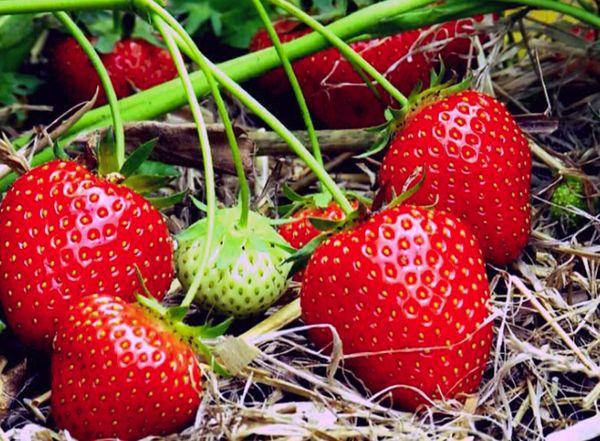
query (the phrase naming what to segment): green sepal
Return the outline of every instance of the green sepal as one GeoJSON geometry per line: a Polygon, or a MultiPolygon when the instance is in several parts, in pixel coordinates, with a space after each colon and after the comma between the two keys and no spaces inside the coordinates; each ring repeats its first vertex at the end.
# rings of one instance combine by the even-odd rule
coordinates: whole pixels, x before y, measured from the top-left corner
{"type": "Polygon", "coordinates": [[[330,231],[337,228],[345,222],[343,221],[338,221],[320,218],[312,217],[307,218],[311,224],[318,230],[323,232],[330,231]]]}
{"type": "Polygon", "coordinates": [[[205,213],[208,211],[207,205],[199,200],[193,196],[191,196],[192,203],[201,211],[205,213]]]}
{"type": "Polygon", "coordinates": [[[120,174],[126,178],[134,174],[149,157],[156,145],[159,138],[155,138],[151,140],[146,142],[141,145],[127,158],[120,171],[120,174]]]}
{"type": "Polygon", "coordinates": [[[0,320],[0,335],[6,328],[6,326],[2,320],[0,320]]]}
{"type": "Polygon", "coordinates": [[[236,261],[242,250],[246,244],[247,238],[240,235],[235,234],[235,230],[234,232],[226,232],[221,240],[222,245],[218,256],[216,268],[221,269],[225,269],[231,264],[236,261]]]}
{"type": "Polygon", "coordinates": [[[315,205],[319,208],[327,208],[333,199],[331,193],[327,192],[320,192],[322,193],[317,193],[313,195],[312,196],[312,201],[313,199],[315,205]]]}
{"type": "Polygon", "coordinates": [[[206,361],[217,374],[228,377],[229,373],[219,364],[212,352],[212,348],[203,341],[205,339],[214,339],[224,334],[228,329],[233,319],[228,319],[215,326],[206,325],[196,326],[191,326],[183,322],[190,308],[181,306],[167,307],[154,298],[137,295],[137,302],[159,320],[177,336],[188,343],[195,351],[199,355],[206,361]]]}
{"type": "Polygon", "coordinates": [[[109,128],[99,145],[97,154],[98,164],[98,174],[101,176],[106,176],[114,172],[118,172],[120,168],[118,158],[116,154],[114,146],[115,140],[113,128],[109,128]]]}
{"type": "Polygon", "coordinates": [[[322,233],[314,238],[303,247],[300,249],[295,251],[284,263],[292,263],[292,266],[290,270],[290,276],[291,276],[304,269],[317,248],[331,235],[327,233],[322,233]]]}
{"type": "Polygon", "coordinates": [[[286,198],[293,202],[301,202],[305,200],[305,197],[301,195],[294,190],[293,190],[287,183],[283,185],[282,190],[283,193],[286,198]]]}
{"type": "Polygon", "coordinates": [[[187,191],[183,191],[169,196],[159,197],[148,197],[146,198],[156,209],[161,210],[173,207],[173,206],[183,202],[187,194],[187,191]]]}
{"type": "Polygon", "coordinates": [[[56,140],[53,144],[52,146],[53,152],[54,157],[61,160],[65,160],[65,161],[70,159],[65,150],[62,144],[59,140],[56,140]]]}
{"type": "Polygon", "coordinates": [[[166,186],[173,178],[169,176],[151,175],[133,175],[124,180],[122,184],[142,195],[146,195],[154,192],[166,186]]]}

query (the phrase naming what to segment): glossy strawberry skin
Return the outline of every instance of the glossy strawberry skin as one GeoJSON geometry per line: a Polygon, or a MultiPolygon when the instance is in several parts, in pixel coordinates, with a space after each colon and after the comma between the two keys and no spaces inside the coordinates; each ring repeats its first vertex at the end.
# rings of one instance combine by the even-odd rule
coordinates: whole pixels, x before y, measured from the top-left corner
{"type": "MultiPolygon", "coordinates": [[[[390,388],[394,405],[405,410],[414,410],[429,399],[450,398],[473,391],[479,386],[489,353],[493,334],[488,312],[489,288],[481,253],[476,240],[468,227],[452,216],[442,212],[407,206],[382,211],[353,229],[334,235],[318,248],[308,263],[301,291],[301,302],[303,318],[307,325],[330,324],[337,330],[342,342],[348,365],[373,393],[390,388]]],[[[331,330],[322,327],[309,330],[310,339],[320,347],[327,347],[332,341],[331,330]]]]}
{"type": "MultiPolygon", "coordinates": [[[[168,52],[141,39],[126,39],[116,43],[112,52],[100,56],[106,68],[118,98],[122,98],[131,95],[137,90],[144,90],[175,78],[177,74],[176,68],[168,52]]],[[[51,57],[51,66],[55,80],[65,93],[65,97],[73,104],[90,100],[98,87],[99,93],[96,105],[107,104],[106,96],[97,74],[84,52],[73,38],[66,38],[57,44],[53,49],[51,57]]]]}
{"type": "Polygon", "coordinates": [[[473,91],[465,91],[425,107],[408,119],[404,127],[396,135],[383,162],[379,179],[390,200],[393,192],[399,194],[407,180],[417,167],[425,167],[426,175],[424,185],[409,201],[414,204],[423,205],[435,204],[435,208],[447,211],[469,223],[479,240],[486,260],[497,265],[505,265],[518,258],[529,238],[531,217],[530,197],[531,157],[527,140],[515,121],[502,104],[489,96],[473,91]]]}
{"type": "Polygon", "coordinates": [[[61,314],[69,304],[88,294],[111,293],[132,302],[137,294],[143,292],[135,270],[138,266],[150,294],[161,299],[168,289],[173,276],[172,241],[162,216],[146,201],[128,188],[108,183],[74,162],[54,161],[36,168],[19,178],[6,195],[0,208],[0,301],[11,327],[24,344],[36,349],[49,349],[61,314]]]}
{"type": "MultiPolygon", "coordinates": [[[[447,68],[461,74],[465,72],[471,45],[470,37],[477,34],[477,26],[492,17],[477,16],[472,18],[449,22],[442,25],[400,33],[392,36],[353,43],[351,47],[404,94],[409,95],[419,83],[427,86],[431,70],[439,68],[438,59],[442,58],[447,68]]],[[[376,86],[381,99],[376,96],[335,47],[294,62],[294,67],[311,112],[326,127],[336,129],[376,126],[385,122],[384,111],[388,106],[396,104],[380,86],[376,86]]],[[[259,80],[263,88],[271,93],[283,93],[289,91],[288,82],[283,70],[277,70],[276,76],[271,73],[259,80]],[[287,86],[281,91],[280,84],[287,86]]],[[[282,22],[279,30],[283,40],[288,41],[304,35],[294,22],[282,22]]],[[[263,30],[257,36],[251,50],[261,49],[272,45],[263,30]]]]}
{"type": "Polygon", "coordinates": [[[69,431],[72,436],[82,441],[106,438],[132,440],[151,435],[167,435],[183,428],[192,421],[200,402],[202,374],[192,349],[171,333],[162,323],[150,316],[137,304],[129,304],[117,297],[92,295],[72,303],[64,316],[56,337],[51,365],[52,375],[52,415],[58,427],[69,431]]]}

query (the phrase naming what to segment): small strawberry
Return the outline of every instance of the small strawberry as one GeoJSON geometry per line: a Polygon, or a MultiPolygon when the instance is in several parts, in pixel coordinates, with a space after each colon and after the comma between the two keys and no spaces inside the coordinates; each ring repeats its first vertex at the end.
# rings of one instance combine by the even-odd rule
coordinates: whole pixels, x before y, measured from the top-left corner
{"type": "Polygon", "coordinates": [[[75,163],[57,160],[38,167],[20,177],[6,195],[0,209],[0,300],[10,326],[24,344],[37,349],[49,349],[60,317],[69,304],[88,294],[113,294],[131,302],[142,288],[136,272],[138,267],[150,294],[161,299],[168,289],[172,280],[172,241],[162,216],[145,199],[126,187],[110,183],[75,163]]]}
{"type": "Polygon", "coordinates": [[[129,304],[120,298],[108,295],[91,295],[73,302],[65,312],[58,330],[51,361],[52,415],[58,427],[69,431],[72,436],[82,441],[109,438],[134,440],[153,435],[167,435],[183,428],[193,420],[200,401],[202,390],[202,373],[193,350],[177,336],[162,322],[137,303],[129,304]]]}
{"type": "Polygon", "coordinates": [[[388,199],[402,192],[404,185],[417,168],[423,166],[426,174],[423,186],[409,201],[414,204],[423,205],[435,204],[436,208],[447,211],[469,223],[480,242],[486,260],[497,265],[505,265],[516,259],[528,241],[530,230],[530,198],[531,158],[527,140],[518,125],[502,104],[490,96],[474,91],[466,91],[448,97],[423,108],[408,117],[402,129],[398,131],[383,161],[379,179],[388,199]]]}
{"type": "Polygon", "coordinates": [[[189,289],[196,278],[200,276],[200,283],[196,296],[197,301],[207,309],[214,309],[221,314],[241,318],[257,314],[265,310],[273,304],[285,290],[287,278],[291,265],[285,261],[290,255],[289,246],[273,228],[269,220],[255,213],[250,212],[247,226],[242,228],[238,224],[240,209],[236,207],[221,210],[217,213],[216,228],[210,259],[201,276],[198,272],[202,257],[202,244],[206,236],[206,219],[202,219],[177,238],[179,245],[175,255],[178,277],[185,289],[189,289]]]}
{"type": "MultiPolygon", "coordinates": [[[[484,16],[450,22],[439,26],[409,31],[386,37],[354,43],[350,46],[404,94],[409,94],[419,84],[427,85],[431,70],[437,67],[440,57],[450,69],[463,73],[466,69],[466,63],[471,47],[470,37],[477,34],[477,25],[484,21],[484,16]]],[[[294,68],[311,111],[327,128],[355,128],[379,125],[385,122],[384,113],[386,107],[395,104],[390,96],[377,86],[380,99],[375,95],[348,61],[334,47],[294,62],[294,68]]],[[[276,77],[269,75],[261,80],[265,90],[280,90],[279,84],[289,84],[283,72],[278,69],[276,77]]],[[[287,21],[280,24],[282,38],[287,41],[297,38],[305,34],[292,22],[287,21]]],[[[256,50],[272,45],[263,31],[257,35],[251,49],[256,50]]]]}
{"type": "MultiPolygon", "coordinates": [[[[344,353],[349,356],[348,365],[373,393],[389,389],[395,406],[412,411],[432,399],[451,398],[477,390],[489,353],[493,334],[488,312],[489,288],[481,252],[476,239],[466,225],[447,213],[408,206],[400,206],[382,211],[363,223],[330,237],[313,254],[306,269],[301,291],[302,316],[307,325],[330,324],[336,329],[343,344],[344,353]]],[[[327,347],[332,341],[331,331],[320,326],[309,331],[309,335],[318,347],[327,347]]]]}
{"type": "MultiPolygon", "coordinates": [[[[108,72],[117,96],[121,98],[131,95],[137,90],[144,90],[177,77],[177,71],[168,51],[140,39],[125,39],[116,43],[111,53],[101,55],[102,60],[108,72]]],[[[106,98],[98,76],[84,52],[73,38],[66,38],[60,42],[53,48],[50,63],[55,81],[64,91],[69,102],[74,104],[89,100],[94,94],[98,88],[100,90],[96,105],[106,104],[106,98]]]]}
{"type": "Polygon", "coordinates": [[[550,211],[553,218],[566,224],[566,226],[575,227],[579,225],[584,219],[572,211],[567,209],[567,207],[573,207],[585,211],[588,209],[584,193],[584,187],[583,182],[579,179],[571,177],[566,177],[555,189],[552,195],[550,211]]]}

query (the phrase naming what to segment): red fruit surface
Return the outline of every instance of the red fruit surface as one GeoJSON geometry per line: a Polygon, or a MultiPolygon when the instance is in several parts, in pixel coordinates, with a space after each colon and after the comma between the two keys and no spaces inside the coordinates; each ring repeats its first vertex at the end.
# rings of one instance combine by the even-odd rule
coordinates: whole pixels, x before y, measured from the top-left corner
{"type": "MultiPolygon", "coordinates": [[[[279,230],[280,235],[295,249],[301,249],[322,232],[313,226],[308,218],[318,218],[333,221],[339,221],[345,218],[343,211],[336,202],[332,202],[325,208],[319,208],[315,206],[310,206],[294,213],[293,218],[298,220],[282,225],[279,230]]],[[[352,203],[354,209],[358,208],[358,203],[354,200],[352,203]]]]}
{"type": "MultiPolygon", "coordinates": [[[[431,70],[438,68],[438,59],[442,58],[447,68],[461,73],[465,72],[471,45],[471,37],[477,33],[476,25],[493,18],[478,16],[424,29],[409,31],[387,37],[354,43],[350,46],[404,94],[410,94],[419,83],[427,86],[431,70]]],[[[345,58],[333,47],[293,63],[294,67],[311,112],[327,128],[355,128],[379,125],[385,122],[384,111],[388,106],[395,104],[389,95],[377,86],[381,99],[377,98],[345,58]]],[[[269,74],[260,80],[263,88],[271,93],[275,90],[279,91],[280,83],[287,86],[281,93],[289,91],[288,82],[283,71],[278,70],[277,78],[269,74]]],[[[282,37],[287,41],[305,34],[295,28],[290,32],[285,32],[293,26],[287,22],[282,22],[282,37]]],[[[251,50],[261,49],[272,44],[263,30],[257,36],[251,50]]]]}
{"type": "Polygon", "coordinates": [[[148,315],[139,304],[128,304],[117,297],[92,295],[71,304],[58,330],[51,362],[52,396],[52,415],[58,427],[69,431],[72,436],[81,441],[108,438],[135,440],[151,435],[166,435],[182,429],[193,420],[200,402],[202,374],[192,349],[175,336],[158,320],[148,315]]]}
{"type": "MultiPolygon", "coordinates": [[[[395,406],[412,411],[429,399],[450,398],[475,391],[480,383],[490,350],[493,333],[488,310],[489,288],[481,252],[476,239],[466,225],[447,213],[408,206],[399,206],[379,213],[353,229],[334,235],[316,250],[307,266],[301,292],[302,319],[309,325],[330,324],[337,330],[342,342],[348,365],[373,393],[389,388],[395,406]]],[[[319,347],[327,347],[332,341],[331,331],[323,327],[309,330],[310,339],[319,347]]]]}
{"type": "Polygon", "coordinates": [[[143,293],[136,271],[137,266],[150,293],[157,298],[162,298],[168,289],[173,278],[172,241],[162,216],[142,197],[125,187],[109,183],[74,162],[54,161],[36,168],[19,178],[7,193],[0,207],[0,300],[9,324],[23,343],[37,349],[49,349],[61,314],[68,306],[87,294],[104,293],[117,295],[128,301],[133,301],[136,294],[143,293]]]}
{"type": "Polygon", "coordinates": [[[465,91],[425,107],[408,118],[403,129],[397,132],[382,165],[379,180],[390,200],[394,192],[400,194],[404,185],[417,167],[424,167],[426,175],[424,184],[408,202],[419,205],[435,204],[436,208],[450,212],[470,224],[481,245],[486,261],[498,265],[505,265],[518,258],[529,238],[531,215],[530,201],[531,157],[527,140],[519,127],[502,103],[487,95],[473,91],[465,91]]]}
{"type": "MultiPolygon", "coordinates": [[[[107,54],[102,54],[101,58],[108,72],[118,98],[129,96],[139,90],[144,90],[177,77],[177,70],[168,51],[140,39],[126,39],[116,43],[113,51],[107,54]]],[[[96,105],[106,104],[106,97],[97,74],[84,52],[73,38],[65,38],[54,47],[50,62],[54,77],[58,85],[63,89],[65,98],[72,104],[79,103],[91,99],[98,87],[99,93],[96,105]]]]}
{"type": "MultiPolygon", "coordinates": [[[[291,93],[291,88],[287,76],[282,68],[276,68],[265,74],[257,79],[257,84],[263,89],[268,91],[270,95],[276,97],[291,93]]],[[[283,43],[296,39],[311,32],[311,30],[305,27],[299,22],[291,20],[281,20],[273,24],[280,39],[283,43]]],[[[249,50],[255,52],[273,46],[272,42],[266,30],[262,29],[255,34],[250,43],[249,50]]],[[[301,59],[293,64],[295,69],[301,64],[301,59]]]]}

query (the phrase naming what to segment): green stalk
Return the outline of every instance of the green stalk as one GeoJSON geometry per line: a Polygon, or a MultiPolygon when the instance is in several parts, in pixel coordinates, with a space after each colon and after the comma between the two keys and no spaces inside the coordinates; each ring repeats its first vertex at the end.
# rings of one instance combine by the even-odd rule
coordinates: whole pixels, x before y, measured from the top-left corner
{"type": "Polygon", "coordinates": [[[116,158],[118,166],[118,170],[112,170],[116,171],[120,170],[125,161],[125,144],[124,127],[118,103],[118,99],[110,78],[108,73],[100,57],[81,29],[77,25],[66,12],[55,12],[55,15],[67,29],[78,43],[89,59],[97,73],[99,77],[107,98],[113,121],[115,141],[115,147],[114,154],[116,158]]]}
{"type": "Polygon", "coordinates": [[[294,136],[292,132],[263,106],[234,81],[229,78],[205,57],[200,51],[193,40],[185,31],[177,21],[162,8],[151,0],[138,0],[142,5],[146,5],[152,12],[160,16],[170,26],[174,29],[180,39],[179,44],[192,60],[202,68],[211,71],[215,78],[220,84],[264,121],[289,144],[292,149],[305,163],[330,192],[343,211],[348,215],[355,210],[334,181],[298,139],[294,136]]]}
{"type": "Polygon", "coordinates": [[[296,75],[283,47],[280,39],[273,25],[265,8],[260,0],[252,0],[255,7],[276,50],[289,81],[302,115],[307,131],[312,148],[313,155],[319,164],[323,167],[323,160],[321,151],[311,116],[296,75]]]}
{"type": "Polygon", "coordinates": [[[130,9],[132,5],[131,0],[24,0],[14,1],[4,0],[0,2],[0,15],[8,15],[49,12],[66,11],[77,10],[75,11],[88,10],[115,9],[130,9]]]}
{"type": "Polygon", "coordinates": [[[201,274],[202,275],[210,257],[211,243],[214,235],[216,208],[216,196],[213,165],[209,139],[199,102],[194,92],[193,87],[182,56],[169,28],[161,18],[157,15],[153,15],[152,18],[155,25],[161,34],[175,63],[189,102],[190,108],[197,128],[203,159],[205,179],[207,207],[207,232],[206,237],[202,244],[202,257],[200,265],[199,275],[194,282],[186,294],[181,306],[189,306],[192,302],[199,286],[201,274]]]}
{"type": "MultiPolygon", "coordinates": [[[[391,83],[387,79],[384,75],[379,72],[369,63],[357,53],[350,46],[319,22],[303,11],[290,3],[286,0],[267,0],[276,6],[284,10],[295,17],[327,39],[330,44],[338,49],[345,58],[355,66],[361,69],[380,85],[402,108],[408,107],[408,99],[391,83]]],[[[432,0],[424,4],[433,3],[434,0],[432,0]]]]}
{"type": "Polygon", "coordinates": [[[550,10],[570,16],[595,27],[596,28],[600,29],[600,16],[592,12],[586,10],[563,2],[552,0],[520,0],[516,1],[506,0],[494,0],[504,3],[512,4],[514,7],[523,6],[527,6],[540,9],[550,10]]]}

